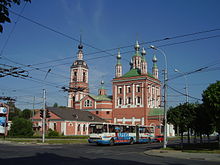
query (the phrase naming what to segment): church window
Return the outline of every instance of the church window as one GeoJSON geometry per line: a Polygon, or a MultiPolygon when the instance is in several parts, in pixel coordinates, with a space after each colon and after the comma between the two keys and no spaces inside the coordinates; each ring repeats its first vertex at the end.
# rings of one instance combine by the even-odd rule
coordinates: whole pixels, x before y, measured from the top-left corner
{"type": "Polygon", "coordinates": [[[122,105],[122,98],[119,98],[118,101],[118,105],[122,105]]]}
{"type": "Polygon", "coordinates": [[[137,87],[137,92],[141,92],[141,88],[138,84],[137,87]]]}
{"type": "Polygon", "coordinates": [[[92,105],[92,101],[90,100],[85,100],[84,103],[84,107],[91,107],[92,105]]]}
{"type": "Polygon", "coordinates": [[[80,124],[78,124],[77,132],[78,131],[80,131],[80,124]]]}
{"type": "Polygon", "coordinates": [[[137,104],[141,104],[141,99],[138,95],[137,100],[137,104]]]}
{"type": "Polygon", "coordinates": [[[131,87],[129,85],[127,88],[127,93],[131,93],[131,87]]]}
{"type": "Polygon", "coordinates": [[[86,74],[87,73],[83,72],[83,82],[86,82],[86,74]]]}
{"type": "Polygon", "coordinates": [[[83,128],[84,133],[86,131],[86,127],[84,123],[83,128]]]}
{"type": "Polygon", "coordinates": [[[73,81],[77,81],[77,73],[78,72],[74,71],[73,81]]]}
{"type": "Polygon", "coordinates": [[[118,94],[122,94],[122,87],[118,87],[118,94]]]}
{"type": "Polygon", "coordinates": [[[129,104],[131,104],[131,97],[128,97],[127,102],[129,104]]]}

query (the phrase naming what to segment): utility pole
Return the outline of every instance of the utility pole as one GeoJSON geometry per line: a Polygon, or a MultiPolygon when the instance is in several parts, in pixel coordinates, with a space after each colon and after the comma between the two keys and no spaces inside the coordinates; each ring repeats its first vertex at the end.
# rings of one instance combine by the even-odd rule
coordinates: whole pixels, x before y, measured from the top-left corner
{"type": "Polygon", "coordinates": [[[168,81],[167,76],[167,71],[165,68],[164,73],[164,141],[163,148],[166,148],[167,146],[167,79],[168,81]]]}
{"type": "Polygon", "coordinates": [[[35,108],[35,95],[33,98],[33,109],[32,116],[32,120],[33,122],[33,118],[35,114],[34,110],[35,108]]]}
{"type": "Polygon", "coordinates": [[[43,111],[42,126],[42,141],[44,144],[45,140],[45,125],[46,111],[46,91],[47,90],[43,89],[43,111]]]}
{"type": "Polygon", "coordinates": [[[164,51],[152,45],[151,44],[150,48],[156,50],[158,50],[163,54],[165,62],[164,77],[164,141],[163,148],[166,148],[167,144],[167,83],[168,79],[167,75],[168,75],[167,58],[166,55],[164,51]]]}

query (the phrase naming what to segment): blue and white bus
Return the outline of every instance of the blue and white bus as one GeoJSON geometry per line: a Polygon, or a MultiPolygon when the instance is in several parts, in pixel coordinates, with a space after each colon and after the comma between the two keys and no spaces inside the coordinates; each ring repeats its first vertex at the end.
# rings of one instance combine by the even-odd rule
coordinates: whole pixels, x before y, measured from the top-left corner
{"type": "Polygon", "coordinates": [[[90,143],[103,144],[108,144],[110,145],[128,143],[126,144],[141,143],[145,143],[150,142],[152,138],[153,139],[155,135],[154,134],[155,128],[151,126],[130,125],[126,124],[118,124],[105,123],[101,124],[90,124],[89,127],[89,137],[88,142],[90,143]]]}

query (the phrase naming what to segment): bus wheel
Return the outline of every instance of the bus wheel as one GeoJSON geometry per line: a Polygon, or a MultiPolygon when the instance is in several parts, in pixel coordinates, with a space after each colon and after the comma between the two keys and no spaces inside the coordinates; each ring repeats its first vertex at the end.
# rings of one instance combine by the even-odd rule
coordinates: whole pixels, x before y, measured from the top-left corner
{"type": "Polygon", "coordinates": [[[130,145],[134,144],[134,142],[133,138],[131,138],[129,144],[132,144],[130,145]]]}
{"type": "Polygon", "coordinates": [[[113,146],[115,143],[114,144],[114,139],[111,139],[109,144],[111,145],[109,146],[113,146]]]}

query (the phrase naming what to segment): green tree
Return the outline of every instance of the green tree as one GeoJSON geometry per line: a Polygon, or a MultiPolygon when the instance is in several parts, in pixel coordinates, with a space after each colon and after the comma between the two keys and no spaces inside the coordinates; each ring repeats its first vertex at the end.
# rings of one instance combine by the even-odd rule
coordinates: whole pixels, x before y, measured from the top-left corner
{"type": "Polygon", "coordinates": [[[180,133],[181,137],[181,149],[183,146],[183,132],[187,131],[186,130],[186,117],[184,111],[185,110],[182,104],[179,105],[173,108],[169,109],[168,114],[167,112],[168,122],[169,123],[173,124],[176,130],[180,133]]]}
{"type": "Polygon", "coordinates": [[[25,119],[30,119],[32,116],[32,110],[28,109],[24,109],[24,110],[20,112],[20,117],[24,118],[25,119]]]}
{"type": "Polygon", "coordinates": [[[58,103],[54,103],[53,107],[58,107],[58,103]]]}
{"type": "Polygon", "coordinates": [[[196,117],[193,124],[193,128],[195,132],[195,135],[198,134],[200,135],[200,143],[202,143],[202,134],[206,134],[208,138],[209,141],[209,135],[213,133],[214,129],[213,117],[212,116],[209,110],[210,109],[205,108],[204,104],[200,104],[200,105],[196,107],[195,111],[196,115],[196,117]]]}
{"type": "Polygon", "coordinates": [[[12,136],[16,136],[29,137],[33,136],[34,132],[32,128],[32,126],[33,126],[31,121],[29,120],[28,120],[21,118],[17,118],[19,117],[15,118],[12,120],[12,124],[11,129],[9,132],[9,135],[12,136]]]}
{"type": "MultiPolygon", "coordinates": [[[[10,23],[11,21],[9,17],[9,7],[10,9],[12,5],[17,4],[15,5],[20,5],[21,1],[21,0],[0,0],[0,32],[3,32],[3,28],[2,24],[6,22],[10,23]]],[[[23,1],[27,2],[31,2],[31,0],[23,0],[23,1]]]]}
{"type": "MultiPolygon", "coordinates": [[[[220,81],[216,81],[218,82],[212,84],[208,86],[208,88],[204,91],[203,92],[202,96],[204,105],[206,109],[208,109],[213,118],[214,124],[216,128],[216,130],[219,134],[220,135],[220,81]]],[[[220,137],[219,138],[219,148],[220,146],[220,137]]]]}

